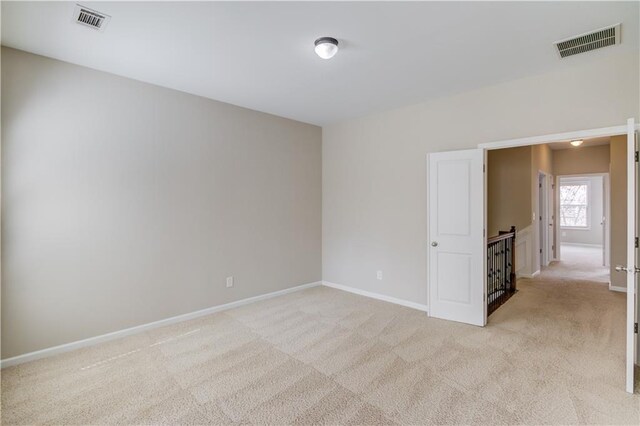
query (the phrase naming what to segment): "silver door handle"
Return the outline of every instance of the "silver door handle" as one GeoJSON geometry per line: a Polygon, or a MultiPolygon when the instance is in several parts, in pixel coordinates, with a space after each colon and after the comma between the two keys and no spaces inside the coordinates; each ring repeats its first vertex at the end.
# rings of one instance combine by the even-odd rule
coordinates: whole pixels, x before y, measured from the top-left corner
{"type": "Polygon", "coordinates": [[[438,246],[438,242],[434,241],[432,243],[431,241],[431,246],[436,247],[438,246]]]}
{"type": "Polygon", "coordinates": [[[620,265],[617,265],[615,268],[615,269],[617,272],[621,272],[624,271],[624,272],[628,272],[628,268],[625,267],[620,265]]]}

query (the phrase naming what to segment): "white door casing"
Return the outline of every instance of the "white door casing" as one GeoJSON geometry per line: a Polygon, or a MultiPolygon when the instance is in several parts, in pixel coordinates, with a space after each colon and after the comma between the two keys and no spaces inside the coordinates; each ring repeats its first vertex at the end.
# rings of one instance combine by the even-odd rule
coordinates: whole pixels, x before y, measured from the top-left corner
{"type": "Polygon", "coordinates": [[[435,153],[429,155],[428,193],[429,207],[429,316],[481,326],[486,325],[485,279],[486,271],[486,242],[484,234],[485,219],[484,192],[484,150],[480,149],[465,150],[435,153]]]}
{"type": "Polygon", "coordinates": [[[547,238],[546,231],[546,220],[545,216],[546,204],[546,175],[539,171],[538,174],[538,192],[536,212],[536,222],[538,226],[538,230],[537,234],[538,240],[537,250],[536,254],[538,261],[536,266],[541,270],[546,264],[545,254],[546,250],[545,246],[547,238]]]}
{"type": "Polygon", "coordinates": [[[554,205],[554,188],[555,188],[553,175],[548,175],[546,180],[547,188],[547,222],[546,226],[547,238],[547,252],[546,265],[548,265],[555,257],[554,249],[556,245],[554,233],[555,220],[554,205]]]}
{"type": "Polygon", "coordinates": [[[610,202],[610,177],[609,173],[603,174],[603,221],[602,219],[603,227],[603,266],[610,267],[610,241],[611,243],[610,234],[610,213],[611,209],[610,202]]]}
{"type": "Polygon", "coordinates": [[[636,194],[637,164],[635,160],[636,146],[635,120],[632,117],[627,124],[627,239],[626,243],[627,249],[626,266],[615,268],[619,270],[621,269],[626,273],[627,283],[626,332],[626,391],[630,393],[634,393],[634,374],[635,352],[637,345],[636,340],[637,336],[635,332],[636,314],[636,284],[638,273],[636,259],[635,239],[637,234],[636,226],[637,220],[637,206],[636,194]]]}

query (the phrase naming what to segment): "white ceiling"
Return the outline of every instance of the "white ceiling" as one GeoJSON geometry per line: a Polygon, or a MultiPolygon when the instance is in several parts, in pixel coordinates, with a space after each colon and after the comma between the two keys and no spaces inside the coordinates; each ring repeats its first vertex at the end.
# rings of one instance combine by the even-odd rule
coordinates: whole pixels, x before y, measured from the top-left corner
{"type": "Polygon", "coordinates": [[[193,2],[82,2],[88,6],[113,16],[105,31],[99,32],[72,22],[74,2],[12,2],[2,1],[2,44],[35,53],[159,85],[302,121],[321,125],[378,111],[382,111],[484,86],[605,58],[617,52],[639,50],[639,2],[564,2],[378,3],[256,2],[213,3],[193,2]],[[551,42],[613,24],[622,22],[623,44],[560,60],[551,42]],[[322,60],[313,53],[313,41],[320,36],[333,36],[339,40],[341,49],[332,60],[322,60]]]}

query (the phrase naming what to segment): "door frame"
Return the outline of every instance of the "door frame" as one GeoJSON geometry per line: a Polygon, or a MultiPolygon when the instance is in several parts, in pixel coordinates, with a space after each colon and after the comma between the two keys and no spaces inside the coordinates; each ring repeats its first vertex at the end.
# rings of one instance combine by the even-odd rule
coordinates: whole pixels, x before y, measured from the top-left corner
{"type": "MultiPolygon", "coordinates": [[[[628,134],[630,130],[640,131],[640,123],[635,123],[632,117],[623,125],[591,129],[536,136],[504,140],[485,143],[480,143],[477,147],[485,150],[485,159],[488,150],[518,147],[568,141],[576,139],[586,139],[598,137],[607,137],[628,134]]],[[[626,318],[628,323],[629,318],[636,319],[639,315],[633,310],[634,303],[637,311],[638,305],[628,295],[627,300],[626,318]]],[[[636,195],[630,189],[634,185],[628,185],[628,199],[627,214],[633,216],[635,207],[630,201],[636,199],[636,195]]],[[[632,331],[627,330],[626,337],[626,353],[628,354],[630,350],[634,350],[635,338],[632,331]],[[631,332],[631,339],[628,337],[631,332]]],[[[630,260],[636,256],[636,250],[632,250],[632,252],[627,254],[627,259],[630,267],[634,266],[630,260]]],[[[484,195],[485,199],[485,222],[487,218],[487,195],[486,178],[484,195]]],[[[626,383],[626,390],[633,393],[633,384],[626,383]]],[[[486,259],[486,249],[487,237],[485,231],[485,239],[484,243],[486,259]]],[[[636,350],[635,357],[635,363],[638,364],[638,355],[636,350]]],[[[628,168],[636,165],[629,160],[628,168]]],[[[632,177],[628,174],[628,181],[633,181],[632,177]]],[[[486,279],[485,281],[485,293],[486,291],[486,279]]]]}
{"type": "MultiPolygon", "coordinates": [[[[559,211],[560,207],[559,192],[561,178],[599,177],[603,177],[603,213],[605,220],[603,230],[603,266],[610,267],[610,185],[610,173],[606,172],[600,173],[565,174],[555,176],[555,184],[559,191],[556,191],[555,208],[555,216],[559,219],[559,211]]],[[[555,229],[558,240],[556,250],[557,256],[557,260],[562,260],[561,253],[561,231],[560,222],[558,219],[555,224],[555,229]]],[[[611,290],[611,283],[609,283],[610,288],[611,290]]]]}
{"type": "Polygon", "coordinates": [[[553,258],[553,256],[550,250],[549,232],[548,229],[550,221],[550,212],[552,208],[549,204],[549,182],[553,179],[552,175],[539,169],[537,172],[538,183],[536,197],[536,205],[534,210],[538,216],[536,221],[537,225],[537,237],[538,243],[535,249],[536,257],[538,259],[537,268],[547,267],[553,258]]]}

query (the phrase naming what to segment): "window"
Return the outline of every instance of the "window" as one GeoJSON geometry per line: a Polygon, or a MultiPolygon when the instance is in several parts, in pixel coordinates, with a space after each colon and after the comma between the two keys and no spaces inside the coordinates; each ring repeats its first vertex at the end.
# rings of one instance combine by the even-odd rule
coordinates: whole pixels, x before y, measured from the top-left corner
{"type": "Polygon", "coordinates": [[[580,182],[574,181],[560,184],[560,226],[564,228],[579,228],[588,229],[590,225],[589,220],[589,191],[590,193],[589,183],[584,181],[580,182]]]}

